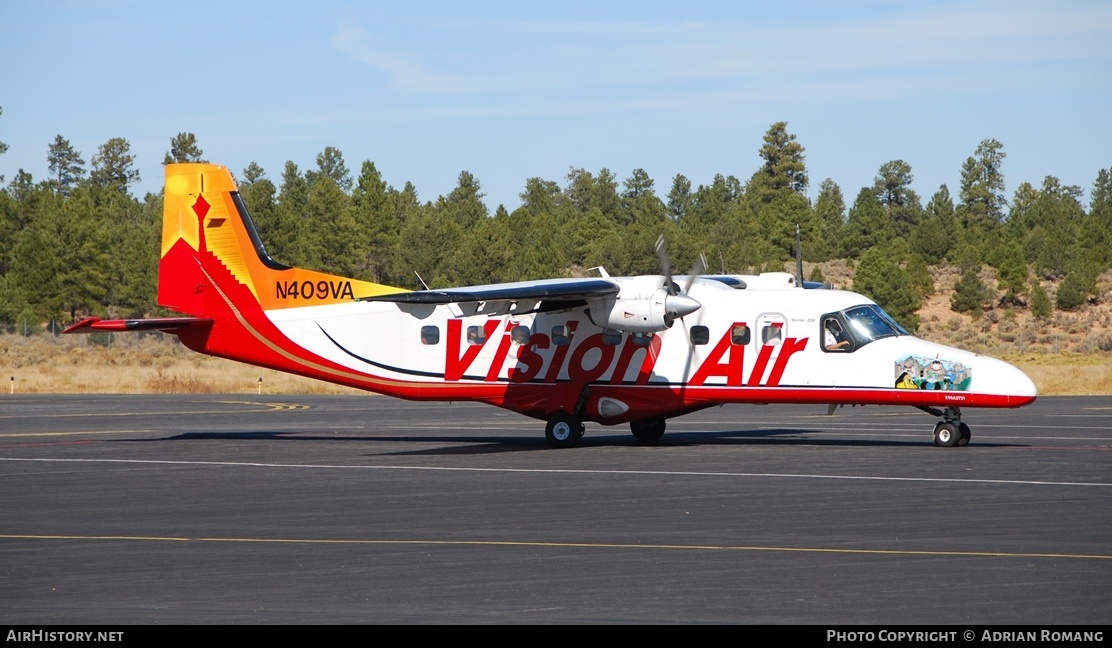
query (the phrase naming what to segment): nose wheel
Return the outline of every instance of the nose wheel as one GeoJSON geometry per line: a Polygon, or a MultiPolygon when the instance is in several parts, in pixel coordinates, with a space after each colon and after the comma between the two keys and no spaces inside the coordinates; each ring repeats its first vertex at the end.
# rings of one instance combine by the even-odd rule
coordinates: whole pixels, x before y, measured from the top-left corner
{"type": "Polygon", "coordinates": [[[967,445],[971,438],[970,426],[960,421],[960,409],[956,407],[951,407],[942,412],[935,410],[925,410],[934,415],[942,416],[944,420],[937,423],[933,432],[934,445],[942,447],[962,447],[967,445]]]}

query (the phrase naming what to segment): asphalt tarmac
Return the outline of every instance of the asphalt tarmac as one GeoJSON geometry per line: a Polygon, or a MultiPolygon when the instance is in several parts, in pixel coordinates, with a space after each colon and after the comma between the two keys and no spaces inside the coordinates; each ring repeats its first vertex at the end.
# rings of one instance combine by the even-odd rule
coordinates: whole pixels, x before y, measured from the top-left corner
{"type": "Polygon", "coordinates": [[[413,403],[376,396],[182,395],[178,396],[12,395],[0,397],[0,624],[641,624],[904,625],[973,628],[999,624],[1086,625],[1112,622],[1112,398],[1044,398],[1021,410],[966,410],[973,441],[964,449],[933,446],[933,418],[911,408],[844,408],[831,415],[816,406],[726,406],[674,419],[660,444],[641,446],[625,427],[590,424],[579,448],[555,451],[545,444],[543,423],[483,404],[413,403]]]}

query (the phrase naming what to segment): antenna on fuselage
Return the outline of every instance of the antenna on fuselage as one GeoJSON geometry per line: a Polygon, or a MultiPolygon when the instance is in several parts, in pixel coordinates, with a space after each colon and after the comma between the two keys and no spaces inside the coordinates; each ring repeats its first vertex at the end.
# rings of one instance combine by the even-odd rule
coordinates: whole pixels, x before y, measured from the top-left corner
{"type": "Polygon", "coordinates": [[[801,288],[804,287],[803,268],[800,227],[797,223],[796,230],[796,268],[797,286],[801,288]]]}
{"type": "Polygon", "coordinates": [[[431,290],[423,279],[417,272],[418,271],[414,270],[414,273],[417,277],[421,283],[425,290],[431,290]]]}

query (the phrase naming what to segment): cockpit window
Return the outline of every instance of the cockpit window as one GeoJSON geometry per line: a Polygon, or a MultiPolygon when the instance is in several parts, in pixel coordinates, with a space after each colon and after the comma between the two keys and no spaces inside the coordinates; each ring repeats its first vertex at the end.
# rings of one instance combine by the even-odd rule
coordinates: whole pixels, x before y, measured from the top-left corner
{"type": "Polygon", "coordinates": [[[893,318],[876,305],[865,305],[844,310],[843,315],[860,344],[865,344],[880,338],[904,335],[909,335],[893,318]]]}
{"type": "Polygon", "coordinates": [[[881,317],[885,319],[898,333],[898,335],[911,335],[908,331],[901,326],[898,322],[882,309],[878,306],[874,307],[881,317]]]}
{"type": "Polygon", "coordinates": [[[823,350],[827,352],[842,353],[851,353],[857,349],[877,339],[905,335],[910,335],[893,318],[877,305],[871,304],[853,307],[837,313],[827,313],[820,318],[823,338],[823,350]]]}

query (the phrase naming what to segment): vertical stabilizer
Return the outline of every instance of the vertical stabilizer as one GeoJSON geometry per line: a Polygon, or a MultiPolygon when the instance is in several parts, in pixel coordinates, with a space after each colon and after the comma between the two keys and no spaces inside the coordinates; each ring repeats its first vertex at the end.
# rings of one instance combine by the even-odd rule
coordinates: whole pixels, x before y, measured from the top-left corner
{"type": "Polygon", "coordinates": [[[242,201],[231,173],[223,166],[202,163],[166,164],[163,227],[158,289],[158,304],[189,316],[217,318],[232,311],[244,313],[303,306],[312,306],[353,301],[359,298],[406,291],[398,288],[281,265],[269,257],[242,201]]]}

